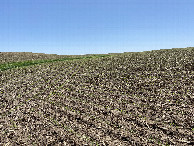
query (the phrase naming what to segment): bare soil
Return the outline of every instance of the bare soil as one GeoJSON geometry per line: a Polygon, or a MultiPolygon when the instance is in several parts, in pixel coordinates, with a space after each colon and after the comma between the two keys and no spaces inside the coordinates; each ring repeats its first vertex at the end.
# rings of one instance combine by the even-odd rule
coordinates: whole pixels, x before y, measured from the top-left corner
{"type": "Polygon", "coordinates": [[[39,65],[22,68],[17,68],[0,72],[0,145],[85,145],[122,145],[127,146],[132,145],[136,146],[147,145],[194,145],[194,64],[193,60],[194,56],[194,48],[188,48],[186,49],[179,49],[159,50],[137,53],[125,53],[103,58],[97,58],[82,60],[76,60],[61,62],[47,63],[39,65]]]}

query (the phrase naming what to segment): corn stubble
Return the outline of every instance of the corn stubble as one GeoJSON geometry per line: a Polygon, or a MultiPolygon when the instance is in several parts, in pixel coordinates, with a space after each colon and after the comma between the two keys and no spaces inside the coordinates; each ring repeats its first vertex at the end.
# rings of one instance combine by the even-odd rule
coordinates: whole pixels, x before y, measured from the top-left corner
{"type": "Polygon", "coordinates": [[[112,55],[104,58],[94,58],[75,60],[53,62],[2,71],[0,73],[0,144],[17,145],[127,145],[194,145],[194,93],[194,67],[193,63],[194,53],[194,48],[158,50],[135,53],[126,52],[121,54],[112,55]]]}

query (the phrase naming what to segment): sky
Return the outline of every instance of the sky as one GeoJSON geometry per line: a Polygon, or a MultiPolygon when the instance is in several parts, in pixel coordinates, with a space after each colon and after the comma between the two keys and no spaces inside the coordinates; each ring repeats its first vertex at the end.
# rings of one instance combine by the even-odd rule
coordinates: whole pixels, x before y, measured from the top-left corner
{"type": "Polygon", "coordinates": [[[163,49],[194,47],[194,0],[0,0],[0,52],[27,52],[53,54],[64,55],[104,54],[110,53],[139,52],[163,49]]]}

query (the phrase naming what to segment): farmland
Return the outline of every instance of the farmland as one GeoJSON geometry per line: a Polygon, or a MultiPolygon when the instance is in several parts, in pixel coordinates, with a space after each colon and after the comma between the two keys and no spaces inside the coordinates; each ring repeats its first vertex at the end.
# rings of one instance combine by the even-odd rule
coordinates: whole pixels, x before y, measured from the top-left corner
{"type": "Polygon", "coordinates": [[[45,59],[43,60],[50,59],[57,59],[67,57],[65,58],[70,57],[75,57],[79,55],[64,55],[48,54],[40,53],[24,52],[0,52],[0,63],[3,64],[1,63],[17,62],[23,61],[38,60],[45,59]]]}
{"type": "Polygon", "coordinates": [[[12,57],[6,55],[2,52],[0,63],[1,70],[0,73],[0,144],[15,145],[127,145],[194,145],[194,59],[194,48],[175,48],[173,49],[156,50],[143,52],[127,52],[119,54],[99,55],[77,56],[37,55],[33,54],[27,55],[12,53],[12,57]],[[30,62],[25,66],[26,61],[30,62]],[[65,57],[72,59],[63,59],[65,57]],[[36,61],[33,65],[32,61],[36,61]]]}

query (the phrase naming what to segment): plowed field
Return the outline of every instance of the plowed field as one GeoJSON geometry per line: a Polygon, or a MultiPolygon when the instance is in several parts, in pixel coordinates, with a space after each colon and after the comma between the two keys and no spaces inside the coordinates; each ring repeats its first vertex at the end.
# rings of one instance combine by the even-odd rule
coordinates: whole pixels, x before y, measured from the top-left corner
{"type": "Polygon", "coordinates": [[[0,72],[0,145],[57,145],[121,145],[125,146],[134,145],[194,145],[194,48],[186,48],[184,49],[156,50],[152,51],[135,53],[126,53],[115,55],[111,55],[104,58],[91,58],[76,60],[60,61],[10,69],[6,70],[0,72]]]}

